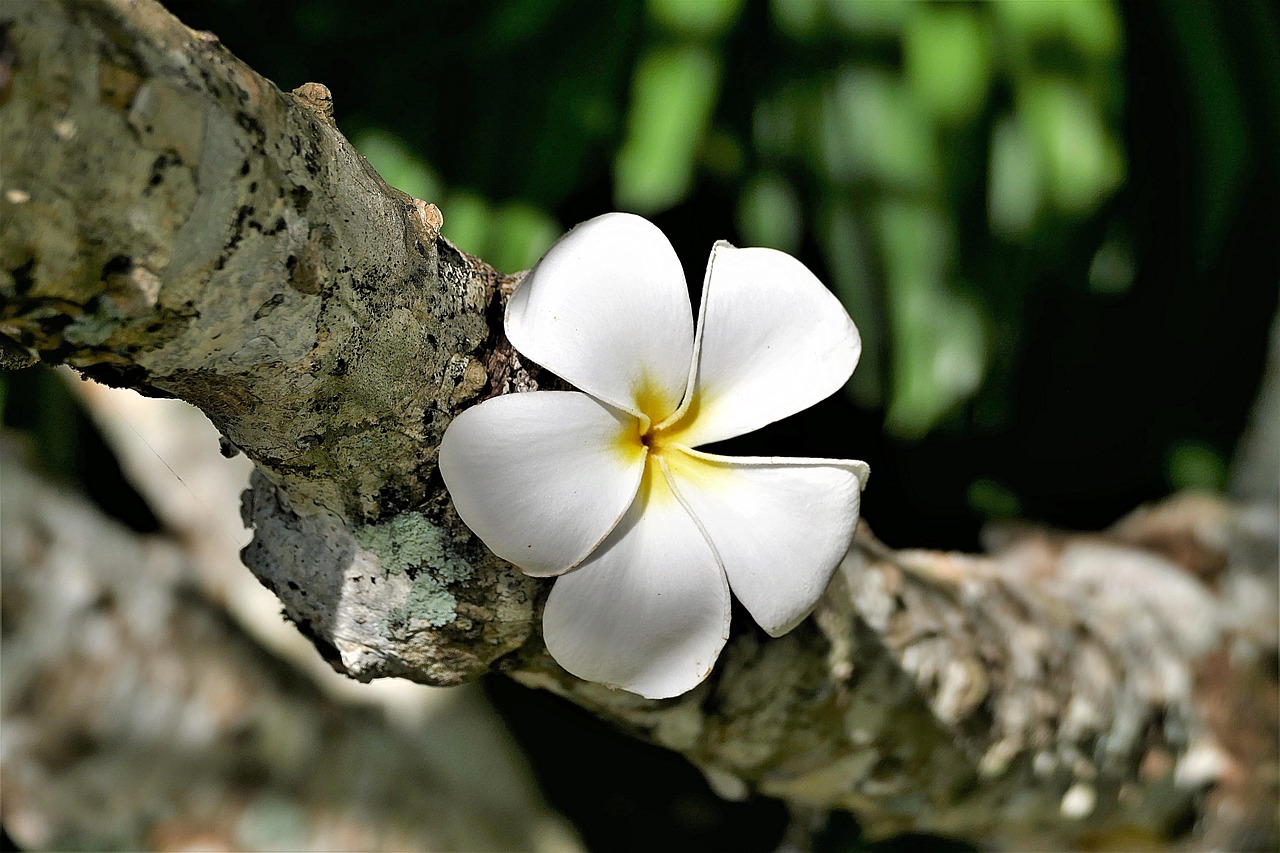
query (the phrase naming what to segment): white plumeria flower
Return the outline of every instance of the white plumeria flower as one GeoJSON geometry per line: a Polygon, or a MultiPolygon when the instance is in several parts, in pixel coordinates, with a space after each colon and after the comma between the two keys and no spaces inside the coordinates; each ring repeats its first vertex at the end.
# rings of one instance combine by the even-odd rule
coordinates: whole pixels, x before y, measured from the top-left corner
{"type": "Polygon", "coordinates": [[[493,552],[535,577],[558,576],[544,610],[544,638],[551,656],[571,674],[657,699],[688,692],[707,676],[729,635],[730,588],[760,626],[774,637],[788,632],[812,610],[851,541],[868,467],[861,461],[791,458],[734,458],[699,452],[701,445],[745,434],[813,405],[843,386],[858,360],[861,339],[841,304],[802,263],[780,251],[715,244],[708,264],[696,334],[682,267],[671,245],[657,227],[637,216],[613,212],[581,224],[552,247],[511,298],[504,317],[507,336],[518,351],[580,389],[582,393],[547,391],[497,396],[461,413],[446,430],[439,452],[439,467],[461,518],[493,552]]]}

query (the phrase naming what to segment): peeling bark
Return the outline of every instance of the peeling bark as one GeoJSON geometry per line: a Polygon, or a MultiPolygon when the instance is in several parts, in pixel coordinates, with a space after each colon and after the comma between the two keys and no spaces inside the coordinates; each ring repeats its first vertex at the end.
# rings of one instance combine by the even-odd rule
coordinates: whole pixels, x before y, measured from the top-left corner
{"type": "Polygon", "coordinates": [[[1171,840],[1238,847],[1275,841],[1276,742],[1274,605],[1277,541],[1274,501],[1260,509],[1207,499],[1174,500],[1096,537],[1025,530],[1006,533],[988,557],[888,550],[863,529],[813,618],[787,637],[771,641],[741,622],[709,682],[681,698],[656,703],[579,681],[559,670],[542,649],[536,626],[546,588],[491,555],[456,518],[435,472],[435,447],[454,412],[485,396],[550,386],[554,380],[524,366],[501,336],[501,307],[513,284],[439,237],[439,211],[386,186],[334,128],[328,91],[313,83],[287,95],[237,61],[212,36],[188,30],[149,0],[17,0],[5,6],[8,76],[0,105],[0,333],[10,365],[28,355],[73,365],[92,378],[193,401],[259,468],[243,508],[257,532],[243,558],[332,665],[360,679],[394,674],[433,684],[457,684],[493,667],[569,698],[697,763],[726,796],[757,789],[805,807],[852,809],[873,832],[928,831],[1026,846],[1127,846],[1171,840]]]}

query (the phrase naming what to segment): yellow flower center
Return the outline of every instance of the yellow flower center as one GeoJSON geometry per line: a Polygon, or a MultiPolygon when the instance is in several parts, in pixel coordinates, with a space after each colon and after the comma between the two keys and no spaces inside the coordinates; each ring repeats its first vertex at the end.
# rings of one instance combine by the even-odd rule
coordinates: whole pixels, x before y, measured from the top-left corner
{"type": "MultiPolygon", "coordinates": [[[[673,401],[660,394],[648,380],[642,382],[635,395],[637,405],[643,417],[634,417],[623,427],[618,440],[619,451],[629,460],[645,456],[645,465],[639,492],[642,500],[672,495],[659,461],[673,445],[677,444],[682,425],[687,424],[693,411],[692,406],[674,423],[664,423],[675,413],[680,400],[673,401]]],[[[675,461],[668,455],[665,460],[669,464],[675,461]]]]}

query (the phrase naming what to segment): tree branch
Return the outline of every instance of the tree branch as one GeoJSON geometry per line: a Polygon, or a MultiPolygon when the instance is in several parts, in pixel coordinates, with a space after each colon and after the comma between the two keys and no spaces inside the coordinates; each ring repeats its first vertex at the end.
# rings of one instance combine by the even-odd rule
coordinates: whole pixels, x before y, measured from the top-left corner
{"type": "Polygon", "coordinates": [[[261,472],[246,510],[260,533],[245,559],[329,657],[359,678],[398,674],[443,685],[471,678],[530,637],[534,584],[486,552],[452,513],[435,471],[435,448],[456,407],[479,395],[534,386],[489,321],[501,307],[498,276],[439,238],[439,211],[388,187],[335,129],[314,85],[289,96],[233,58],[212,35],[190,31],[155,3],[20,0],[5,31],[10,67],[0,127],[4,182],[0,252],[0,334],[47,362],[66,362],[99,381],[188,400],[203,410],[233,445],[252,457],[261,472]],[[385,570],[357,545],[353,534],[412,507],[410,534],[459,559],[453,585],[385,570]]]}
{"type": "Polygon", "coordinates": [[[194,585],[190,554],[166,537],[133,535],[75,494],[40,479],[24,466],[10,436],[0,436],[0,472],[3,476],[4,712],[4,816],[6,829],[25,849],[574,850],[579,846],[561,820],[549,812],[524,768],[507,757],[477,694],[449,715],[435,715],[422,727],[395,723],[373,706],[334,700],[297,669],[260,646],[194,585]],[[478,766],[462,771],[454,766],[460,754],[478,766]]]}
{"type": "Polygon", "coordinates": [[[556,381],[524,366],[501,336],[501,307],[513,284],[439,237],[439,212],[386,186],[333,127],[327,93],[313,83],[288,96],[236,60],[211,35],[191,32],[149,0],[17,0],[0,55],[10,68],[0,105],[4,184],[0,244],[0,335],[8,336],[10,363],[25,353],[74,365],[92,378],[193,401],[259,467],[243,511],[257,532],[243,558],[334,666],[360,679],[397,674],[435,685],[457,683],[494,667],[559,693],[697,762],[727,796],[755,788],[804,806],[852,808],[875,831],[925,830],[1012,843],[1127,843],[1176,835],[1198,820],[1199,838],[1229,846],[1275,837],[1274,814],[1262,803],[1275,784],[1274,630],[1251,602],[1275,600],[1275,516],[1208,500],[1169,503],[1098,538],[1030,532],[1008,536],[991,558],[888,550],[863,530],[813,618],[788,637],[769,641],[740,621],[715,673],[703,687],[675,700],[652,702],[571,678],[545,655],[536,629],[546,588],[486,552],[457,519],[435,472],[435,448],[453,413],[485,396],[547,386],[556,381]]]}

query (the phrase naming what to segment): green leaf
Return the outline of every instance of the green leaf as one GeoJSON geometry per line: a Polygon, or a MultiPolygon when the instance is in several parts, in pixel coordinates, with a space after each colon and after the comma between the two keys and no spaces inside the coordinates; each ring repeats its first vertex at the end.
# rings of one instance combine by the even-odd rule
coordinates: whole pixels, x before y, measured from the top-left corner
{"type": "Polygon", "coordinates": [[[442,233],[462,250],[481,257],[487,254],[491,216],[488,204],[476,194],[464,191],[455,191],[447,196],[441,209],[444,221],[442,233]]]}
{"type": "Polygon", "coordinates": [[[1032,229],[1039,214],[1046,190],[1043,163],[1021,120],[1015,116],[1004,116],[997,120],[992,130],[988,187],[988,215],[992,231],[1007,238],[1019,238],[1027,235],[1032,229]]]}
{"type": "Polygon", "coordinates": [[[619,207],[641,213],[655,213],[669,208],[681,201],[691,189],[696,155],[707,128],[714,105],[719,73],[718,63],[710,53],[698,47],[681,46],[653,49],[640,60],[635,74],[626,138],[615,160],[615,200],[619,207]]]}
{"type": "Polygon", "coordinates": [[[488,260],[494,268],[504,272],[512,272],[528,268],[537,262],[560,235],[561,229],[557,222],[546,212],[525,203],[515,202],[504,206],[497,212],[486,250],[488,260]]]}
{"type": "Polygon", "coordinates": [[[781,31],[797,39],[806,39],[812,36],[818,31],[823,10],[823,0],[770,0],[770,12],[775,23],[781,31]]]}
{"type": "Polygon", "coordinates": [[[1056,38],[1060,38],[1084,56],[1100,59],[1108,59],[1118,55],[1122,41],[1121,23],[1115,6],[1107,0],[999,0],[989,6],[1011,38],[1025,42],[1041,41],[1056,38]]]}
{"type": "Polygon", "coordinates": [[[1125,175],[1125,165],[1120,145],[1107,129],[1098,104],[1089,98],[1081,88],[1063,79],[1039,78],[1026,81],[1020,91],[1019,108],[1038,150],[1046,174],[1049,197],[1061,212],[1074,216],[1082,216],[1091,212],[1120,185],[1125,175]]]}
{"type": "Polygon", "coordinates": [[[803,221],[799,198],[789,182],[777,173],[761,173],[749,181],[739,199],[737,221],[738,229],[746,245],[772,247],[795,255],[803,234],[803,221]]]}
{"type": "Polygon", "coordinates": [[[956,124],[970,119],[982,108],[993,72],[989,35],[985,26],[985,17],[980,17],[972,8],[961,6],[920,6],[910,18],[903,37],[904,67],[908,81],[917,98],[932,114],[945,123],[956,124]]]}
{"type": "Polygon", "coordinates": [[[907,19],[917,4],[916,0],[827,0],[826,6],[829,15],[841,29],[853,36],[889,36],[898,34],[904,27],[907,19]]]}
{"type": "Polygon", "coordinates": [[[670,32],[707,39],[721,34],[731,27],[741,12],[742,0],[647,0],[647,10],[650,18],[670,32]]]}
{"type": "Polygon", "coordinates": [[[871,178],[896,189],[927,190],[937,186],[941,172],[939,152],[931,123],[900,79],[881,72],[868,69],[848,68],[839,73],[825,101],[820,129],[821,158],[830,177],[840,183],[871,178]]]}
{"type": "Polygon", "coordinates": [[[968,489],[967,499],[971,508],[989,518],[1016,518],[1022,514],[1021,503],[1014,491],[1004,484],[990,479],[980,479],[973,482],[968,489]]]}
{"type": "Polygon", "coordinates": [[[887,430],[900,436],[913,438],[922,436],[946,413],[977,390],[985,374],[987,345],[984,313],[981,306],[951,285],[946,277],[951,255],[951,225],[943,213],[934,206],[892,199],[881,204],[876,215],[884,253],[886,295],[892,340],[892,387],[886,419],[887,430]]]}
{"type": "Polygon", "coordinates": [[[1171,486],[1176,489],[1192,489],[1219,492],[1224,490],[1228,475],[1227,463],[1220,452],[1204,442],[1193,440],[1186,440],[1176,444],[1170,449],[1166,463],[1166,475],[1171,486]]]}
{"type": "Polygon", "coordinates": [[[388,184],[416,198],[433,202],[440,197],[440,183],[432,171],[404,140],[389,132],[378,129],[370,129],[361,132],[353,140],[353,144],[388,184]]]}

